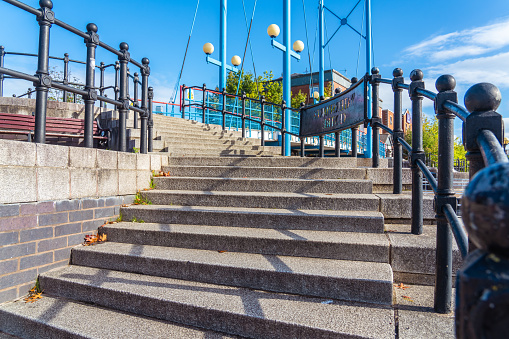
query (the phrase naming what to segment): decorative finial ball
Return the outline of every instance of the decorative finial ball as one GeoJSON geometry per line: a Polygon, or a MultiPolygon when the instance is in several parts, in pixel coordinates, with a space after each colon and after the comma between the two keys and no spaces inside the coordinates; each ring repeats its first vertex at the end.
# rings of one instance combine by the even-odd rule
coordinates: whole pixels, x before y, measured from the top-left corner
{"type": "Polygon", "coordinates": [[[462,202],[462,216],[470,238],[476,246],[484,250],[509,258],[509,163],[499,163],[485,168],[478,172],[467,187],[464,194],[462,202]]]}
{"type": "Polygon", "coordinates": [[[420,69],[416,69],[411,72],[410,77],[411,81],[419,81],[423,79],[423,73],[420,69]]]}
{"type": "Polygon", "coordinates": [[[336,88],[334,92],[335,94],[336,95],[341,93],[341,89],[340,88],[336,88]]]}
{"type": "Polygon", "coordinates": [[[69,54],[68,53],[64,53],[64,57],[69,57],[69,54]]]}
{"type": "Polygon", "coordinates": [[[45,7],[51,9],[53,8],[53,2],[50,0],[40,0],[39,3],[39,4],[41,7],[41,8],[45,7]]]}
{"type": "Polygon", "coordinates": [[[148,65],[150,63],[149,59],[145,57],[145,58],[142,59],[142,64],[144,65],[148,65]]]}
{"type": "Polygon", "coordinates": [[[403,70],[400,68],[395,68],[393,71],[393,77],[399,77],[403,76],[403,70]]]}
{"type": "MultiPolygon", "coordinates": [[[[153,87],[148,87],[149,92],[150,91],[153,91],[153,87]]],[[[184,87],[186,86],[184,85],[183,85],[184,87]]]]}
{"type": "Polygon", "coordinates": [[[351,83],[354,84],[358,82],[358,81],[357,77],[353,77],[351,80],[351,83]]]}
{"type": "Polygon", "coordinates": [[[436,80],[435,87],[438,92],[443,92],[447,91],[454,90],[456,86],[456,82],[455,78],[451,75],[442,75],[436,80]]]}
{"type": "Polygon", "coordinates": [[[489,83],[479,83],[469,88],[466,93],[464,99],[465,106],[469,112],[491,111],[491,110],[495,111],[499,106],[501,102],[501,93],[499,89],[494,85],[489,83]]]}
{"type": "Polygon", "coordinates": [[[136,71],[134,74],[134,77],[138,77],[139,75],[136,71]]]}
{"type": "Polygon", "coordinates": [[[92,32],[97,33],[98,29],[97,25],[93,23],[88,23],[90,24],[87,24],[86,28],[87,32],[92,32]]]}
{"type": "Polygon", "coordinates": [[[122,42],[121,44],[120,42],[119,48],[120,46],[120,50],[126,50],[126,52],[129,48],[129,46],[126,42],[122,42]]]}
{"type": "Polygon", "coordinates": [[[214,52],[214,48],[213,44],[209,43],[205,43],[203,46],[203,50],[205,54],[209,55],[213,53],[214,52]]]}
{"type": "Polygon", "coordinates": [[[379,69],[377,67],[373,67],[371,70],[371,73],[374,74],[379,74],[379,69]]]}

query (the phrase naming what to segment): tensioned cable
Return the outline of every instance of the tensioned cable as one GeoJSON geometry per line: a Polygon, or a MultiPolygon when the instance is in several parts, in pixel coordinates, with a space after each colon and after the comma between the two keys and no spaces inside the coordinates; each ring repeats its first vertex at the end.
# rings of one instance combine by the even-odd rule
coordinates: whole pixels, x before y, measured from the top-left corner
{"type": "MultiPolygon", "coordinates": [[[[250,34],[254,17],[257,1],[258,0],[255,0],[252,14],[249,26],[247,38],[245,47],[242,60],[240,73],[236,91],[236,95],[238,95],[241,79],[242,74],[248,45],[250,45],[250,34]]],[[[246,29],[247,27],[247,18],[245,14],[245,9],[244,0],[242,0],[245,18],[246,24],[246,29]]],[[[259,97],[258,83],[256,77],[256,72],[254,69],[255,75],[255,80],[257,84],[257,91],[259,97]]],[[[253,67],[255,70],[254,65],[254,60],[252,56],[253,63],[253,67]]]]}
{"type": "MultiPolygon", "coordinates": [[[[332,75],[332,68],[331,59],[330,46],[328,43],[327,48],[328,48],[329,62],[329,68],[331,72],[331,77],[332,75]]],[[[325,33],[326,39],[328,35],[327,32],[327,27],[325,17],[324,18],[324,27],[325,33]]],[[[331,96],[335,95],[334,94],[332,91],[333,82],[331,80],[331,96]]]]}
{"type": "Polygon", "coordinates": [[[304,0],[302,0],[303,10],[305,27],[306,35],[306,41],[308,48],[307,47],[308,53],[308,57],[310,69],[310,88],[312,84],[312,78],[313,74],[311,60],[310,50],[309,45],[308,31],[307,22],[307,18],[306,13],[304,0]]]}
{"type": "MultiPolygon", "coordinates": [[[[356,73],[356,77],[358,77],[359,62],[360,58],[361,45],[362,39],[362,33],[359,38],[358,56],[357,62],[356,73]]],[[[364,23],[364,19],[365,11],[363,11],[362,19],[361,24],[361,32],[363,31],[364,23]]]]}
{"type": "Polygon", "coordinates": [[[257,90],[258,97],[260,96],[259,89],[259,85],[256,71],[253,53],[252,46],[249,38],[249,34],[253,20],[255,12],[256,4],[257,0],[255,0],[253,11],[251,19],[251,22],[248,29],[247,18],[245,7],[244,0],[242,0],[244,16],[245,20],[246,28],[248,31],[248,38],[247,40],[249,44],[251,57],[252,58],[253,68],[257,90]]]}
{"type": "Polygon", "coordinates": [[[190,41],[194,27],[195,21],[196,18],[200,0],[197,0],[197,3],[194,15],[190,32],[187,43],[185,52],[181,69],[178,78],[177,82],[174,89],[174,97],[172,103],[174,104],[176,99],[178,87],[179,86],[183,70],[185,63],[186,58],[190,42],[190,41]]]}

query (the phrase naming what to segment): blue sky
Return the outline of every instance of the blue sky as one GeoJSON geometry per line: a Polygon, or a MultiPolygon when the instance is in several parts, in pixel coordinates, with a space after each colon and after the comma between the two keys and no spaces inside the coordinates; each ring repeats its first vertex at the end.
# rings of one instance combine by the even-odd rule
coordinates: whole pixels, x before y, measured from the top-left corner
{"type": "MultiPolygon", "coordinates": [[[[412,69],[419,68],[424,71],[427,88],[434,90],[434,81],[440,75],[446,73],[454,75],[458,83],[457,89],[461,104],[465,90],[477,82],[492,82],[500,88],[503,100],[499,110],[509,125],[509,0],[473,1],[444,1],[372,0],[374,64],[380,68],[383,77],[390,78],[395,67],[401,67],[407,80],[412,69]]],[[[170,100],[181,65],[197,1],[116,0],[79,2],[74,0],[54,0],[54,11],[57,18],[83,30],[88,22],[95,22],[98,26],[101,40],[116,48],[121,41],[129,42],[131,55],[138,60],[147,56],[151,61],[151,84],[155,89],[156,100],[165,101],[170,100]]],[[[205,42],[212,42],[216,48],[213,57],[218,58],[219,30],[219,0],[201,0],[181,82],[191,86],[206,83],[208,87],[216,87],[218,80],[218,67],[206,63],[202,47],[205,42]]],[[[282,72],[282,53],[271,47],[266,31],[268,25],[275,23],[282,27],[282,1],[259,0],[256,5],[251,36],[253,55],[247,50],[245,64],[246,71],[253,71],[253,58],[258,75],[265,70],[272,70],[277,77],[282,72]]],[[[38,27],[35,17],[4,2],[0,2],[0,43],[9,51],[37,53],[38,27]]],[[[314,60],[312,67],[315,72],[318,67],[318,52],[314,46],[317,26],[318,0],[292,0],[292,41],[301,40],[306,44],[300,62],[292,61],[292,72],[303,73],[309,71],[308,50],[314,60]],[[303,1],[306,10],[309,44],[306,38],[304,20],[303,1]]],[[[359,36],[347,27],[342,27],[331,41],[325,53],[326,68],[333,67],[349,77],[362,75],[365,71],[364,40],[359,51],[359,36]]],[[[234,55],[243,56],[247,33],[242,0],[228,2],[227,60],[234,55]]],[[[86,49],[82,39],[54,25],[51,30],[50,55],[61,56],[67,51],[73,59],[85,60],[86,49]]],[[[5,67],[32,73],[37,69],[35,59],[6,56],[5,67]]],[[[325,0],[325,5],[342,18],[347,15],[358,0],[335,1],[325,0]]],[[[4,95],[20,94],[30,86],[20,81],[6,81],[4,95]]],[[[349,24],[358,30],[363,29],[362,21],[364,0],[349,18],[349,24]]],[[[382,86],[381,92],[384,108],[392,108],[392,95],[389,86],[382,86]]],[[[329,36],[336,30],[339,20],[328,12],[325,17],[329,36]]],[[[98,48],[97,61],[111,62],[115,60],[110,54],[98,48]]],[[[252,15],[254,0],[244,0],[247,19],[252,15]]],[[[79,78],[84,79],[84,67],[73,66],[71,72],[79,78]]],[[[424,109],[427,114],[433,114],[432,105],[425,102],[424,109]]],[[[38,0],[24,0],[29,5],[38,8],[38,0]]],[[[51,63],[61,69],[60,63],[51,63]]],[[[457,135],[461,127],[457,123],[457,135]]]]}

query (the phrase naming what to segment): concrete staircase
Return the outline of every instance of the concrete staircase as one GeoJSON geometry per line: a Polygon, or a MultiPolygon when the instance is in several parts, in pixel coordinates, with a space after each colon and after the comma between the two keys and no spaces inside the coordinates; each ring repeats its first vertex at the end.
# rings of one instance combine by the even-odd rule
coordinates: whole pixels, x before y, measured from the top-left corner
{"type": "MultiPolygon", "coordinates": [[[[121,207],[122,222],[99,227],[99,232],[107,234],[108,241],[94,246],[73,248],[69,267],[39,275],[44,298],[32,304],[14,302],[0,305],[0,331],[24,338],[126,338],[417,338],[404,323],[418,327],[433,315],[399,310],[393,284],[396,271],[403,277],[409,271],[412,279],[419,280],[423,271],[434,265],[433,235],[424,238],[428,243],[408,241],[404,226],[391,225],[390,233],[384,233],[383,195],[375,193],[386,185],[391,170],[362,168],[363,160],[347,158],[340,159],[255,157],[256,150],[246,150],[251,157],[220,157],[215,153],[196,148],[171,148],[173,137],[184,138],[185,134],[169,127],[158,136],[168,135],[169,166],[162,168],[170,177],[154,177],[155,190],[141,192],[150,204],[121,207]],[[190,154],[216,154],[205,157],[190,154]],[[409,260],[409,254],[422,260],[409,260]]],[[[204,142],[225,137],[226,144],[250,143],[204,125],[199,125],[204,142]]],[[[440,333],[432,331],[421,338],[446,337],[453,323],[443,316],[440,321],[447,320],[447,329],[440,333]]],[[[197,128],[193,122],[180,122],[194,132],[197,128]]]]}
{"type": "MultiPolygon", "coordinates": [[[[221,126],[205,124],[194,121],[158,115],[154,115],[154,130],[153,151],[158,152],[166,152],[171,156],[276,156],[281,154],[281,147],[268,146],[262,147],[259,139],[249,138],[242,138],[242,133],[238,131],[223,131],[221,126]]],[[[133,147],[139,148],[140,129],[130,129],[128,135],[132,142],[133,147]]],[[[132,127],[132,122],[127,125],[132,127]]]]}

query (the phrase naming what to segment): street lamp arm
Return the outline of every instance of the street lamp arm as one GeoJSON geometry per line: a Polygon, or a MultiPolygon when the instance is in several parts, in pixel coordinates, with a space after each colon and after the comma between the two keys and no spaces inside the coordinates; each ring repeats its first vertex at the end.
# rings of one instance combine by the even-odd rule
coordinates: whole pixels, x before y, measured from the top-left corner
{"type": "MultiPolygon", "coordinates": [[[[286,47],[275,40],[275,39],[271,39],[271,45],[276,48],[282,51],[282,52],[286,52],[286,47]]],[[[297,53],[291,50],[290,51],[290,55],[294,58],[298,60],[300,60],[300,55],[297,53]]]]}
{"type": "MultiPolygon", "coordinates": [[[[206,60],[207,63],[217,65],[215,66],[221,67],[222,65],[223,64],[219,61],[207,55],[206,60]]],[[[226,64],[225,67],[228,70],[237,73],[239,72],[239,69],[230,65],[226,64]]]]}

